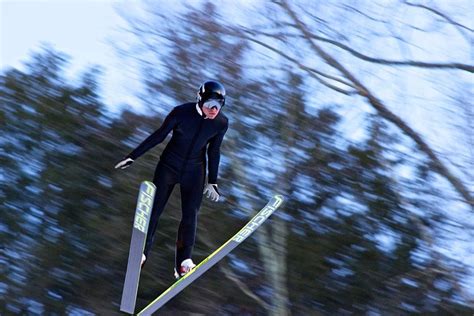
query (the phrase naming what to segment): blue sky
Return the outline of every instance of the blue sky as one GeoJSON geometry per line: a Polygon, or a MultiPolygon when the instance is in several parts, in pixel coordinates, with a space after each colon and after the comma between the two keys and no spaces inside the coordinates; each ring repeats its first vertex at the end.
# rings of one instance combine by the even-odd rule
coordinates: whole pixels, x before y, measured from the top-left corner
{"type": "Polygon", "coordinates": [[[116,105],[125,103],[137,105],[138,101],[133,96],[139,85],[137,77],[129,68],[123,66],[123,61],[110,43],[118,33],[119,28],[125,26],[124,22],[114,9],[114,4],[120,1],[114,0],[0,0],[0,68],[14,67],[21,68],[22,63],[28,59],[31,52],[37,50],[42,43],[49,43],[57,50],[67,54],[72,58],[69,76],[74,77],[87,66],[98,65],[104,67],[104,75],[102,79],[104,96],[107,104],[116,105]]]}

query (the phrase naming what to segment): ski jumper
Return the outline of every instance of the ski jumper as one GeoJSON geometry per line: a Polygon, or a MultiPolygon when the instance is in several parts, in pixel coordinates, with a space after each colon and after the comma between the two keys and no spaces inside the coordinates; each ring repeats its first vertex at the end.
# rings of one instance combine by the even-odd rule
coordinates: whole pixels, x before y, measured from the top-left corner
{"type": "Polygon", "coordinates": [[[228,118],[220,111],[215,119],[205,119],[196,103],[187,103],[175,107],[165,119],[161,127],[148,137],[135,149],[127,157],[135,160],[150,149],[164,141],[167,135],[172,131],[172,136],[161,156],[156,168],[153,181],[156,186],[156,191],[153,208],[150,220],[144,253],[147,258],[153,241],[159,218],[163,211],[175,184],[180,184],[181,192],[182,216],[178,232],[176,246],[176,266],[178,270],[182,261],[191,257],[195,239],[197,223],[197,216],[202,200],[206,171],[206,147],[208,162],[208,183],[216,184],[220,157],[220,147],[228,127],[228,118]]]}

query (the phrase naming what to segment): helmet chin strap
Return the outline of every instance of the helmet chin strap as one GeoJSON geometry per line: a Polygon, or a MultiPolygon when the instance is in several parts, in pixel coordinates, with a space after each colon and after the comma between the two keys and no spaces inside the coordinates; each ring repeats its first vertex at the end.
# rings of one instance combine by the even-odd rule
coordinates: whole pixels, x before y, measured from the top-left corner
{"type": "Polygon", "coordinates": [[[196,103],[196,107],[195,105],[197,111],[199,114],[199,115],[203,116],[204,114],[200,106],[199,107],[199,103],[196,103]]]}
{"type": "Polygon", "coordinates": [[[196,102],[196,109],[199,115],[204,118],[206,119],[207,117],[199,105],[199,101],[197,104],[196,102]]]}

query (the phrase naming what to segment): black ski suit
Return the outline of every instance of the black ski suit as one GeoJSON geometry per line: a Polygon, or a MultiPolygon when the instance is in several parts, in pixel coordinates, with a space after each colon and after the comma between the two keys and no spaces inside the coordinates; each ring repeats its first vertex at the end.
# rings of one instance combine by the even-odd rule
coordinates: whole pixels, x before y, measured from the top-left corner
{"type": "Polygon", "coordinates": [[[187,103],[175,107],[166,118],[160,128],[152,134],[127,156],[135,160],[151,148],[164,141],[168,134],[172,131],[171,139],[162,153],[158,164],[156,168],[153,181],[157,188],[147,236],[144,254],[148,257],[160,216],[175,185],[180,183],[181,193],[182,217],[178,232],[176,246],[176,267],[178,271],[182,261],[191,257],[192,251],[195,241],[198,211],[201,205],[205,180],[206,166],[206,146],[208,159],[208,183],[216,184],[220,157],[220,147],[228,126],[228,119],[222,112],[214,119],[206,119],[198,111],[196,103],[187,103]]]}

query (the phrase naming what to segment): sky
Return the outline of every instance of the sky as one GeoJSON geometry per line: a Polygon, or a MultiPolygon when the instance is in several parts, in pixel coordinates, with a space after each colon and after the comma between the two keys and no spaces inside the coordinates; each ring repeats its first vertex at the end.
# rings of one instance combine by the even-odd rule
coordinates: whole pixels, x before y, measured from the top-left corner
{"type": "Polygon", "coordinates": [[[97,65],[103,67],[104,75],[102,79],[103,95],[107,104],[114,106],[124,104],[129,104],[139,107],[139,100],[134,96],[139,86],[138,76],[128,67],[123,67],[123,60],[110,42],[116,39],[119,28],[126,26],[125,22],[114,9],[117,0],[0,0],[0,69],[4,70],[9,67],[21,68],[23,63],[28,60],[33,51],[37,51],[42,43],[50,43],[57,51],[68,54],[72,59],[68,75],[74,78],[88,66],[97,65]]]}

